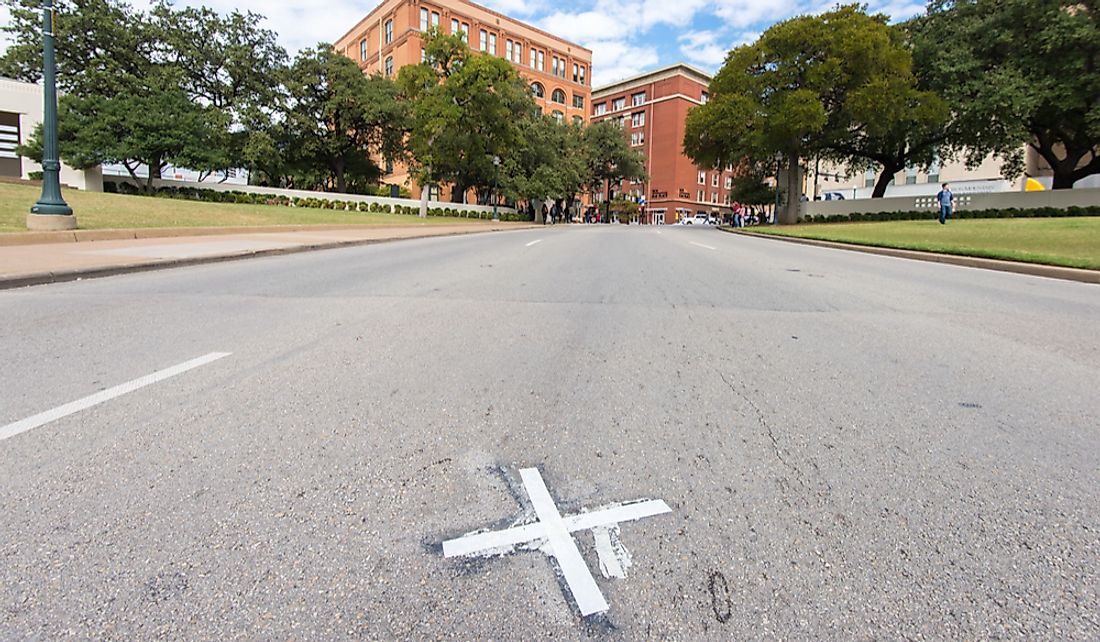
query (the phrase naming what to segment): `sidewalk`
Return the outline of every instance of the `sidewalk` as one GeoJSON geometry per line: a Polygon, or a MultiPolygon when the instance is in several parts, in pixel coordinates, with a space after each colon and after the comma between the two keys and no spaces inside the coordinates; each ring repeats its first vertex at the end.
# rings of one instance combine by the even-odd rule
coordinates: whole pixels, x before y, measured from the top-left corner
{"type": "Polygon", "coordinates": [[[406,239],[524,229],[531,225],[519,223],[481,224],[464,225],[421,225],[338,227],[305,227],[274,231],[272,227],[256,230],[207,228],[120,230],[98,230],[49,234],[19,233],[0,235],[0,289],[107,276],[117,274],[277,254],[283,254],[406,239]]]}

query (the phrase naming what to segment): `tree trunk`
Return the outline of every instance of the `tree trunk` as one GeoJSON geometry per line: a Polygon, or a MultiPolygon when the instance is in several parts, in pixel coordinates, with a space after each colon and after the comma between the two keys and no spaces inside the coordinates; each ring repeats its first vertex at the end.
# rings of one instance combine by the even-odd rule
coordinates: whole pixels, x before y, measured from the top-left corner
{"type": "Polygon", "coordinates": [[[345,193],[346,189],[345,168],[345,164],[342,159],[337,159],[334,164],[334,168],[336,181],[336,191],[339,193],[345,193]]]}
{"type": "Polygon", "coordinates": [[[801,194],[802,186],[802,172],[798,154],[790,154],[788,158],[788,166],[786,170],[786,204],[778,213],[779,223],[786,224],[797,224],[800,213],[800,200],[794,194],[801,194]]]}
{"type": "Polygon", "coordinates": [[[544,224],[545,220],[542,213],[542,201],[538,199],[532,199],[530,203],[533,209],[534,215],[533,223],[541,225],[544,224]]]}
{"type": "Polygon", "coordinates": [[[162,162],[160,156],[155,156],[149,161],[146,183],[144,187],[145,194],[150,195],[155,194],[156,189],[154,185],[154,181],[161,178],[162,174],[162,162]]]}
{"type": "Polygon", "coordinates": [[[889,185],[893,180],[896,173],[902,169],[902,167],[890,167],[884,166],[883,170],[878,174],[871,198],[883,198],[889,185]]]}

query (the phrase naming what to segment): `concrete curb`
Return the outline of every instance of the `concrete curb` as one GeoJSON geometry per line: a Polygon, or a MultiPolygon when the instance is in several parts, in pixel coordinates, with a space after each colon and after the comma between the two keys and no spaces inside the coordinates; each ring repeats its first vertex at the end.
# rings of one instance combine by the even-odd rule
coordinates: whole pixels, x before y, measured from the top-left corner
{"type": "Polygon", "coordinates": [[[738,229],[718,228],[724,232],[800,244],[874,254],[893,257],[1014,273],[1094,284],[1100,284],[1100,270],[1081,269],[994,259],[871,246],[759,233],[738,229]]]}
{"type": "MultiPolygon", "coordinates": [[[[329,231],[384,228],[389,229],[430,229],[436,225],[410,223],[389,225],[352,224],[310,225],[284,225],[217,227],[105,229],[46,232],[0,232],[0,247],[6,247],[58,243],[167,238],[245,234],[298,232],[307,231],[329,231]]],[[[488,228],[498,229],[486,220],[483,224],[488,228]]],[[[462,225],[464,223],[447,223],[439,226],[462,225]]],[[[523,223],[516,223],[516,229],[522,228],[523,223]]]]}
{"type": "Polygon", "coordinates": [[[285,255],[398,241],[428,238],[437,238],[494,232],[503,232],[530,229],[536,226],[518,226],[505,228],[493,227],[489,229],[453,231],[441,234],[427,234],[415,236],[347,240],[242,252],[237,253],[180,259],[170,259],[125,265],[29,274],[5,278],[0,277],[0,290],[105,277],[138,272],[153,271],[204,264],[226,262],[266,256],[285,255]]]}

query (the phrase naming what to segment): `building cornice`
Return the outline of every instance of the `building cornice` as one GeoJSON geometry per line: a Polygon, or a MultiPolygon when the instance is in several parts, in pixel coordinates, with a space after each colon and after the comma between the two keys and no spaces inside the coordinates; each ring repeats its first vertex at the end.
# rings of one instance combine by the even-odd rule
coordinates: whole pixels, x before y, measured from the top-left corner
{"type": "Polygon", "coordinates": [[[611,94],[654,82],[677,76],[684,76],[708,86],[711,80],[710,75],[686,63],[678,63],[669,66],[617,81],[599,88],[594,88],[592,92],[593,100],[601,99],[611,94]]]}

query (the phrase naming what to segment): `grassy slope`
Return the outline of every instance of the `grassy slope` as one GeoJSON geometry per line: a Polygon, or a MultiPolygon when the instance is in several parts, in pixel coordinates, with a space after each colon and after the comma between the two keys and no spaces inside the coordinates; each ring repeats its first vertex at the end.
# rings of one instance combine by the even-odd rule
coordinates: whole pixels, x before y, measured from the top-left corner
{"type": "MultiPolygon", "coordinates": [[[[63,188],[63,197],[75,211],[80,229],[179,227],[204,227],[325,224],[419,224],[424,221],[415,216],[379,214],[259,205],[209,203],[113,194],[93,193],[63,188]]],[[[37,200],[41,191],[39,187],[0,182],[0,232],[25,231],[25,218],[30,208],[37,200]]],[[[476,218],[429,217],[426,224],[447,224],[477,222],[476,218]]]]}
{"type": "Polygon", "coordinates": [[[1007,219],[970,219],[950,221],[942,227],[936,220],[802,225],[751,229],[766,233],[869,245],[1003,259],[1080,268],[1100,269],[1100,218],[1091,217],[1069,218],[1007,219]]]}

